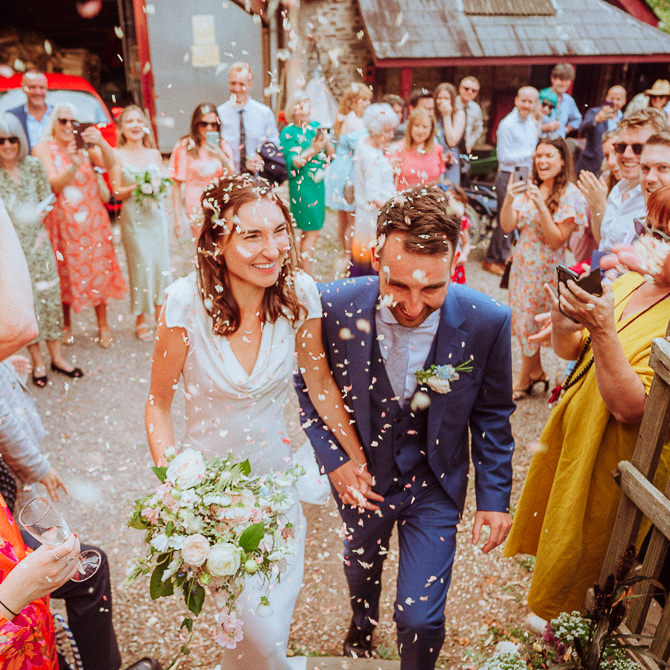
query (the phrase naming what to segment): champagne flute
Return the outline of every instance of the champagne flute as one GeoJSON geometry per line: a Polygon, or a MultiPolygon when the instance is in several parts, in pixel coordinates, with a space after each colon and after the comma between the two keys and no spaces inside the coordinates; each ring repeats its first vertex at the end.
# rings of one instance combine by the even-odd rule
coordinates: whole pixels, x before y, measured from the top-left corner
{"type": "MultiPolygon", "coordinates": [[[[24,505],[19,514],[19,520],[22,526],[36,539],[47,547],[55,547],[69,538],[71,534],[70,528],[61,513],[54,507],[49,499],[45,497],[35,497],[24,505]]],[[[98,570],[102,562],[101,554],[92,548],[80,553],[77,559],[78,571],[70,580],[77,582],[85,581],[94,575],[98,570]]]]}

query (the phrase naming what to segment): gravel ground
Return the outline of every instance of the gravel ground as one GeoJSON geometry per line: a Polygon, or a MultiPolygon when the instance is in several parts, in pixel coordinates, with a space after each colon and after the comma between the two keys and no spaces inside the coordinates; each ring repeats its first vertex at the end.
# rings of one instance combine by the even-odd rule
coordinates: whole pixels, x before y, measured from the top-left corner
{"type": "MultiPolygon", "coordinates": [[[[82,380],[69,380],[52,372],[48,388],[33,392],[48,433],[42,448],[67,481],[71,494],[60,506],[73,528],[84,541],[104,547],[110,560],[114,593],[114,620],[125,664],[147,654],[167,663],[181,645],[176,632],[183,613],[177,600],[150,601],[147,581],[128,586],[123,582],[128,561],[142,551],[142,533],[126,527],[126,518],[134,500],[148,492],[155,482],[143,424],[143,409],[150,377],[151,347],[136,340],[126,302],[111,302],[110,316],[115,342],[107,352],[93,342],[96,331],[92,309],[75,316],[75,345],[65,350],[87,374],[82,380]]],[[[481,652],[503,633],[518,626],[526,614],[525,596],[530,578],[528,561],[502,558],[500,548],[485,556],[470,541],[475,496],[468,496],[446,609],[446,639],[440,659],[441,667],[464,668],[481,658],[481,652]]],[[[305,578],[292,623],[290,653],[313,655],[339,655],[350,616],[346,586],[341,566],[341,541],[337,533],[340,519],[332,502],[323,507],[304,505],[308,523],[305,578]]],[[[538,395],[521,403],[512,420],[516,444],[513,501],[519,496],[534,444],[549,413],[545,401],[538,395]]],[[[391,617],[397,556],[397,543],[386,561],[381,618],[375,640],[380,657],[396,659],[395,630],[391,617]]],[[[206,611],[198,620],[190,658],[183,663],[182,668],[214,668],[218,649],[209,636],[206,611]]],[[[331,279],[338,246],[335,237],[336,217],[330,212],[318,249],[318,279],[331,279]]],[[[498,288],[498,278],[481,271],[482,247],[475,249],[466,269],[469,284],[505,302],[505,292],[498,288]]],[[[182,239],[171,241],[174,277],[187,273],[192,266],[190,242],[182,239]]],[[[292,400],[286,409],[291,435],[301,444],[297,418],[297,403],[292,400]]],[[[183,433],[183,405],[178,392],[174,408],[176,435],[183,433]]],[[[560,371],[560,362],[551,353],[545,353],[545,366],[551,379],[560,371]]],[[[114,229],[120,261],[126,267],[117,225],[114,229]]],[[[515,345],[515,366],[520,353],[515,345]]]]}

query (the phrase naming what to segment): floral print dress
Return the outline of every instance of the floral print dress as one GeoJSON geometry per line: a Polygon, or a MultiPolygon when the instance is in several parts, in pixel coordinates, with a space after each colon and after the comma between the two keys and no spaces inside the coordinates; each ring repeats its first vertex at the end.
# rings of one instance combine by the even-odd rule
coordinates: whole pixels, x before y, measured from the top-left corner
{"type": "MultiPolygon", "coordinates": [[[[0,666],[5,670],[58,670],[53,622],[49,607],[49,600],[48,596],[31,603],[25,608],[11,621],[0,615],[0,666]]],[[[0,495],[0,582],[4,581],[6,577],[26,555],[26,549],[14,520],[2,497],[0,495]]]]}
{"type": "MultiPolygon", "coordinates": [[[[539,330],[534,317],[539,313],[551,311],[551,303],[543,288],[544,282],[556,290],[557,278],[555,266],[565,263],[565,253],[568,241],[558,249],[554,250],[548,245],[540,226],[538,210],[529,198],[524,194],[514,199],[513,209],[518,212],[517,230],[519,234],[518,242],[513,249],[512,262],[509,280],[509,301],[512,314],[512,334],[520,339],[524,356],[531,357],[539,350],[539,344],[528,343],[528,337],[539,330]]],[[[573,183],[569,183],[552,218],[556,223],[573,218],[578,230],[587,225],[587,204],[581,193],[573,183]]]]}

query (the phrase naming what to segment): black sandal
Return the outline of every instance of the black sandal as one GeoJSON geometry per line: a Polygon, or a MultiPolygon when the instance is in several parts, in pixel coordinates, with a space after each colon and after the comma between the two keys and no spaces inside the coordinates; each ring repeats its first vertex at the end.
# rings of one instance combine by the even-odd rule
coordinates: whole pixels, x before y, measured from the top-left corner
{"type": "Polygon", "coordinates": [[[36,375],[35,372],[36,370],[45,369],[42,367],[38,367],[33,369],[31,376],[33,384],[40,388],[44,388],[48,382],[48,378],[46,374],[46,369],[45,374],[41,375],[36,375]]]}
{"type": "Polygon", "coordinates": [[[53,362],[51,364],[51,369],[56,372],[58,372],[71,378],[80,378],[84,376],[83,371],[79,367],[75,367],[71,370],[66,370],[58,366],[53,362]]]}

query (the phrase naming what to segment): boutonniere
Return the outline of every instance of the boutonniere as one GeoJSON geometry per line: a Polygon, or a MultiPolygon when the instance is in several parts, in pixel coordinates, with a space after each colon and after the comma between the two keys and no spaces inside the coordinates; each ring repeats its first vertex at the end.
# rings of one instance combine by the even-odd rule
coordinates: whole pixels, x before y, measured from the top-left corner
{"type": "Polygon", "coordinates": [[[416,379],[419,384],[424,384],[434,391],[441,394],[449,393],[451,390],[451,382],[457,381],[462,373],[471,372],[473,368],[472,360],[470,359],[456,366],[448,364],[444,365],[432,365],[427,369],[420,369],[415,372],[416,379]]]}

